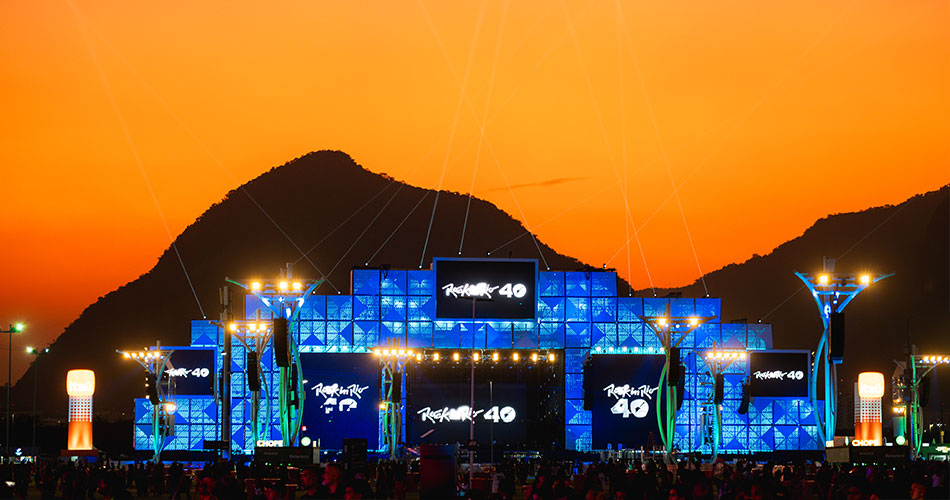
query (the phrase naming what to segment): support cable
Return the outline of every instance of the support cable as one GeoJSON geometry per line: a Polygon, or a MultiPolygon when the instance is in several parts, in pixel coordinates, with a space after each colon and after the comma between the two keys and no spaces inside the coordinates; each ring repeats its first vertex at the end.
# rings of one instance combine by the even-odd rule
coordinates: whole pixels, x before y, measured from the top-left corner
{"type": "Polygon", "coordinates": [[[461,234],[460,243],[457,255],[461,255],[464,242],[467,225],[477,172],[479,164],[483,141],[485,137],[485,129],[488,119],[488,114],[497,71],[497,65],[500,53],[509,4],[509,0],[504,1],[501,21],[495,47],[493,60],[489,78],[488,87],[482,120],[480,124],[480,133],[478,139],[478,144],[474,161],[472,177],[461,234]]]}
{"type": "MultiPolygon", "coordinates": [[[[213,161],[218,167],[231,177],[232,181],[239,184],[237,189],[241,191],[256,207],[299,252],[300,248],[296,244],[282,228],[254,198],[238,180],[234,174],[228,169],[224,165],[205,143],[199,139],[195,133],[158,93],[125,58],[94,26],[87,26],[90,31],[132,74],[152,97],[156,99],[163,108],[190,137],[213,161]]],[[[323,274],[313,262],[307,259],[318,273],[323,274]]],[[[337,291],[337,287],[327,278],[327,282],[337,291]]]]}
{"type": "Polygon", "coordinates": [[[92,45],[85,21],[75,5],[69,0],[68,4],[77,21],[87,49],[93,61],[99,77],[108,95],[109,101],[118,121],[124,137],[130,149],[139,171],[142,176],[153,203],[158,213],[166,234],[171,242],[171,246],[174,251],[203,319],[207,318],[196,291],[169,227],[137,148],[132,138],[125,118],[119,106],[110,83],[105,73],[98,56],[92,45]]]}
{"type": "MultiPolygon", "coordinates": [[[[633,221],[629,204],[628,195],[618,170],[617,161],[610,143],[609,136],[600,108],[597,102],[592,81],[589,74],[574,24],[569,13],[566,2],[564,0],[560,2],[567,26],[576,51],[591,101],[595,116],[598,121],[612,169],[623,201],[625,214],[625,223],[633,221]]],[[[636,227],[634,226],[634,232],[651,288],[655,290],[653,281],[646,260],[636,227]]]]}
{"type": "MultiPolygon", "coordinates": [[[[461,89],[460,97],[467,106],[468,110],[472,114],[472,118],[484,134],[484,128],[476,113],[472,104],[465,91],[468,68],[466,68],[466,77],[460,81],[455,71],[450,58],[440,37],[425,7],[420,0],[420,5],[433,35],[448,66],[453,76],[461,89]]],[[[513,199],[526,228],[530,232],[531,228],[518,200],[513,191],[505,173],[490,141],[486,134],[485,142],[500,173],[513,199]]],[[[550,268],[533,232],[531,236],[540,257],[546,268],[550,268]]],[[[438,194],[437,192],[436,204],[438,200],[438,194]]],[[[434,217],[435,206],[432,213],[434,217]]],[[[432,223],[430,219],[430,231],[432,223]]]]}
{"type": "Polygon", "coordinates": [[[366,260],[367,266],[385,246],[396,233],[414,212],[430,193],[432,191],[426,190],[423,195],[419,200],[396,227],[393,231],[373,254],[366,260]]]}
{"type": "MultiPolygon", "coordinates": [[[[419,265],[420,270],[424,261],[441,191],[459,120],[462,105],[466,98],[466,89],[471,67],[472,60],[476,49],[479,33],[484,16],[486,3],[484,0],[480,7],[473,35],[473,39],[470,46],[465,70],[456,107],[448,143],[439,179],[435,200],[430,218],[419,265]]],[[[428,12],[421,0],[419,0],[419,5],[425,16],[426,21],[434,32],[435,28],[428,12]]]]}
{"type": "MultiPolygon", "coordinates": [[[[680,199],[667,152],[665,146],[658,124],[653,107],[652,101],[647,90],[640,67],[638,57],[631,43],[631,57],[634,65],[641,90],[656,137],[666,171],[668,175],[676,202],[684,225],[685,230],[704,289],[705,295],[709,296],[708,288],[706,284],[704,275],[692,237],[682,204],[680,199]]],[[[616,4],[618,16],[622,16],[622,10],[619,1],[616,4]]]]}

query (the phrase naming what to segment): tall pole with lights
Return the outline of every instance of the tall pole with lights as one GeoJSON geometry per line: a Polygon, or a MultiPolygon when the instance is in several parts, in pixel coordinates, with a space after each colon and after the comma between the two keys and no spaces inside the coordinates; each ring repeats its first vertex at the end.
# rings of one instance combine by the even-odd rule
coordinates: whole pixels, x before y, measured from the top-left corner
{"type": "Polygon", "coordinates": [[[8,377],[6,391],[6,413],[4,451],[4,460],[8,459],[9,455],[10,431],[11,409],[10,394],[11,390],[12,368],[12,337],[13,333],[21,333],[25,327],[24,323],[10,324],[7,331],[0,330],[0,333],[6,333],[9,335],[8,346],[8,377]]]}
{"type": "Polygon", "coordinates": [[[640,316],[641,321],[649,327],[659,340],[663,347],[666,358],[665,364],[660,376],[659,383],[658,409],[665,408],[665,413],[657,410],[657,416],[660,435],[668,460],[672,452],[675,439],[675,430],[677,407],[677,387],[669,385],[671,370],[679,370],[678,359],[675,366],[671,366],[671,355],[672,349],[677,348],[688,335],[705,323],[714,320],[716,316],[703,317],[695,316],[671,316],[670,304],[666,304],[665,316],[640,316]]]}
{"type": "Polygon", "coordinates": [[[712,450],[712,459],[714,463],[717,458],[722,434],[722,412],[721,401],[717,400],[717,395],[722,388],[719,385],[719,378],[731,365],[737,361],[744,361],[747,357],[747,352],[743,350],[725,350],[717,349],[715,342],[712,351],[705,353],[705,359],[708,370],[712,377],[714,390],[713,391],[714,423],[712,450]]]}
{"type": "Polygon", "coordinates": [[[814,409],[814,414],[821,442],[825,442],[833,438],[835,432],[837,413],[837,397],[836,366],[842,359],[831,359],[831,315],[842,313],[846,306],[862,291],[871,285],[895,274],[849,273],[838,273],[834,271],[835,259],[826,256],[823,260],[823,270],[819,273],[795,273],[804,283],[811,293],[818,307],[823,327],[809,381],[809,398],[814,409]],[[817,388],[819,368],[823,368],[824,400],[824,422],[820,413],[817,400],[818,392],[817,388]]]}
{"type": "MultiPolygon", "coordinates": [[[[116,350],[126,359],[130,359],[138,363],[147,373],[151,382],[155,384],[154,391],[156,399],[149,398],[152,404],[153,463],[158,463],[165,444],[165,439],[168,435],[170,429],[168,425],[161,426],[159,422],[167,417],[172,418],[178,407],[168,393],[163,391],[161,382],[166,365],[174,350],[167,350],[163,351],[160,342],[156,342],[156,346],[142,351],[128,351],[116,350]]],[[[148,387],[148,391],[152,391],[152,387],[148,387]]]]}
{"type": "Polygon", "coordinates": [[[38,360],[41,353],[46,353],[50,350],[46,348],[41,351],[33,347],[27,347],[26,352],[34,356],[33,368],[34,374],[33,408],[33,412],[32,421],[33,419],[32,432],[31,447],[36,456],[40,455],[36,451],[36,432],[37,410],[37,396],[38,374],[38,360]]]}
{"type": "Polygon", "coordinates": [[[950,356],[940,355],[922,355],[912,354],[910,359],[911,367],[911,378],[910,382],[911,396],[910,407],[908,413],[909,424],[908,426],[911,436],[911,445],[915,456],[920,453],[920,449],[922,445],[923,421],[920,400],[919,387],[922,380],[940,364],[946,364],[950,363],[950,356]],[[921,372],[917,373],[918,365],[920,364],[921,372]]]}
{"type": "MultiPolygon", "coordinates": [[[[262,305],[272,314],[273,318],[284,318],[288,327],[287,331],[279,333],[288,335],[287,343],[290,359],[289,366],[279,366],[278,400],[282,440],[284,446],[294,446],[298,439],[302,418],[305,395],[302,376],[292,377],[294,367],[298,374],[302,374],[299,347],[293,334],[293,325],[298,320],[299,314],[307,299],[326,280],[302,281],[293,279],[291,263],[286,267],[277,283],[268,283],[254,280],[247,284],[237,282],[226,278],[226,282],[242,288],[259,299],[262,305]]],[[[258,353],[262,353],[264,347],[274,334],[273,328],[267,338],[257,337],[258,353]]],[[[254,444],[261,438],[259,426],[256,426],[254,444]]],[[[222,325],[229,332],[231,325],[222,325]]],[[[259,391],[254,398],[259,403],[259,391]]],[[[268,392],[267,398],[269,406],[271,398],[268,392]]],[[[258,417],[255,410],[254,416],[255,422],[258,417]]],[[[244,346],[249,349],[248,344],[244,346]]]]}

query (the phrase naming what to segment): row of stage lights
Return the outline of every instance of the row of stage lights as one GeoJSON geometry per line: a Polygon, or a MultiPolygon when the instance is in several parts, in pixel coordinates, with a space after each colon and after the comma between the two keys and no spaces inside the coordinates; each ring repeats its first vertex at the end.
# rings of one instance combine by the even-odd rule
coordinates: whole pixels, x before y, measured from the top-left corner
{"type": "Polygon", "coordinates": [[[630,348],[625,346],[617,347],[610,346],[606,348],[599,346],[597,346],[592,350],[597,353],[622,353],[645,354],[657,354],[666,352],[660,347],[641,347],[637,346],[630,348]]]}
{"type": "MultiPolygon", "coordinates": [[[[437,351],[418,351],[410,349],[399,349],[377,348],[372,351],[375,356],[385,358],[397,358],[414,359],[417,361],[429,360],[435,362],[439,362],[443,359],[443,354],[437,351]]],[[[548,353],[533,351],[523,357],[533,362],[545,359],[549,362],[557,361],[555,353],[548,353]]],[[[479,350],[471,354],[475,362],[489,359],[494,362],[498,362],[502,360],[502,354],[498,351],[493,351],[489,354],[482,354],[479,350]]],[[[523,355],[515,350],[503,359],[515,362],[520,362],[523,355]]],[[[459,351],[453,351],[450,357],[446,352],[445,359],[451,358],[455,362],[461,361],[463,357],[463,352],[459,351]]],[[[464,354],[467,360],[467,354],[471,351],[465,351],[464,354]]]]}
{"type": "Polygon", "coordinates": [[[920,363],[929,364],[945,364],[950,363],[950,356],[943,356],[929,355],[927,356],[921,356],[917,358],[920,363]]]}
{"type": "MultiPolygon", "coordinates": [[[[277,283],[276,289],[281,292],[287,292],[291,291],[300,292],[304,291],[304,282],[296,281],[291,282],[286,280],[282,280],[277,283]]],[[[264,291],[265,285],[259,281],[252,281],[249,286],[250,290],[253,292],[259,292],[264,291]]]]}
{"type": "Polygon", "coordinates": [[[730,360],[743,359],[743,360],[747,357],[747,353],[743,351],[712,351],[706,353],[704,357],[708,360],[730,360]]]}
{"type": "Polygon", "coordinates": [[[272,322],[248,322],[241,324],[235,322],[231,322],[228,327],[230,331],[234,333],[239,332],[242,328],[247,331],[252,332],[268,332],[272,327],[272,322]]]}
{"type": "MultiPolygon", "coordinates": [[[[827,286],[831,281],[831,276],[827,274],[820,274],[817,280],[819,285],[827,286]]],[[[871,282],[871,275],[867,274],[863,274],[858,277],[858,282],[862,285],[869,285],[871,282]]]]}
{"type": "MultiPolygon", "coordinates": [[[[664,327],[668,325],[669,321],[666,317],[661,316],[654,319],[659,326],[664,327]]],[[[698,317],[691,317],[687,319],[688,325],[692,327],[698,326],[700,321],[698,317]]]]}
{"type": "Polygon", "coordinates": [[[164,359],[164,354],[160,351],[125,351],[121,353],[125,359],[132,359],[149,361],[153,360],[164,359]]]}

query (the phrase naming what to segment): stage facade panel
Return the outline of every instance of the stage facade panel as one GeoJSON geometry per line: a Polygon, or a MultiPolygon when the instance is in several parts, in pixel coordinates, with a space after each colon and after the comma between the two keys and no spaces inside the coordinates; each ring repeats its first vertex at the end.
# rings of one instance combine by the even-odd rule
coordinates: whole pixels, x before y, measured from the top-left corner
{"type": "MultiPolygon", "coordinates": [[[[681,341],[681,359],[685,367],[685,399],[677,415],[675,446],[684,451],[710,452],[710,428],[704,422],[711,409],[712,381],[702,353],[713,347],[764,351],[772,348],[771,328],[769,324],[721,323],[720,299],[635,297],[618,293],[616,273],[605,271],[538,271],[531,283],[527,272],[519,271],[516,279],[506,280],[504,273],[475,282],[480,265],[462,269],[450,288],[441,287],[435,270],[353,269],[349,295],[309,295],[291,325],[291,334],[302,353],[350,355],[368,353],[380,345],[420,349],[553,350],[563,357],[563,390],[557,395],[563,401],[559,431],[564,448],[581,451],[600,449],[601,441],[595,440],[597,420],[584,407],[584,362],[590,355],[645,356],[662,354],[662,345],[644,319],[668,315],[712,318],[681,341]],[[511,293],[511,299],[532,299],[534,318],[514,307],[507,317],[481,318],[475,302],[475,320],[471,318],[472,295],[489,289],[494,301],[511,293]],[[447,291],[456,293],[456,300],[467,302],[468,317],[440,318],[438,304],[447,291]]],[[[743,384],[750,380],[749,358],[731,364],[725,375],[722,454],[792,449],[821,449],[808,397],[756,397],[746,414],[738,414],[743,384]]],[[[226,359],[231,363],[232,420],[230,430],[233,449],[250,451],[254,444],[250,426],[250,401],[247,389],[244,349],[235,345],[229,356],[222,356],[224,332],[208,321],[192,321],[192,347],[215,348],[218,366],[226,359]]],[[[186,404],[170,449],[200,449],[200,439],[210,439],[221,412],[213,397],[194,397],[186,404]]],[[[269,346],[261,354],[265,394],[261,412],[267,439],[281,439],[275,388],[279,379],[269,346]]],[[[136,400],[136,449],[150,449],[150,413],[148,400],[136,400]]],[[[271,311],[254,295],[245,296],[245,318],[271,319],[271,311]]],[[[458,303],[446,314],[461,315],[458,303]]],[[[306,406],[317,400],[308,397],[306,406]]]]}

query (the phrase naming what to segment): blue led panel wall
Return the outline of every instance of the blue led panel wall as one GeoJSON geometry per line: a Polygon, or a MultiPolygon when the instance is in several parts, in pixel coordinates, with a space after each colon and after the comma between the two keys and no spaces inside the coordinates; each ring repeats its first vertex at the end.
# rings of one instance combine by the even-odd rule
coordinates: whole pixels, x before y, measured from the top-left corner
{"type": "MultiPolygon", "coordinates": [[[[479,349],[564,349],[564,442],[567,449],[590,450],[593,445],[590,411],[583,410],[583,360],[593,353],[660,352],[662,345],[643,318],[669,315],[713,317],[683,340],[681,356],[686,367],[686,399],[677,417],[676,445],[686,451],[710,452],[708,431],[701,424],[711,410],[711,380],[701,354],[713,346],[758,351],[772,349],[771,325],[763,324],[720,323],[721,301],[715,298],[681,298],[629,297],[625,288],[619,297],[615,272],[581,271],[543,271],[536,273],[534,315],[531,319],[475,318],[443,319],[436,319],[437,278],[434,270],[353,269],[350,295],[309,295],[291,323],[291,333],[302,353],[364,353],[379,345],[417,348],[471,348],[473,341],[479,349]]],[[[812,410],[807,398],[789,398],[783,401],[757,400],[746,416],[737,414],[742,385],[750,377],[748,363],[736,363],[727,371],[723,417],[722,453],[745,453],[790,448],[793,444],[803,449],[819,449],[812,410]]],[[[250,400],[246,385],[244,348],[235,343],[230,358],[232,373],[232,437],[235,448],[251,451],[254,439],[250,429],[250,400]]],[[[260,413],[265,439],[280,439],[276,389],[277,373],[270,364],[273,357],[268,347],[262,355],[264,387],[260,413]]],[[[209,321],[193,321],[191,337],[193,347],[215,347],[220,367],[224,333],[209,321]]],[[[182,417],[187,439],[177,438],[171,445],[191,447],[210,424],[182,417]]],[[[272,317],[269,309],[256,296],[248,295],[245,300],[247,319],[272,317]]],[[[147,438],[137,422],[135,448],[148,449],[147,438]]],[[[143,418],[151,416],[142,407],[143,418]]]]}

